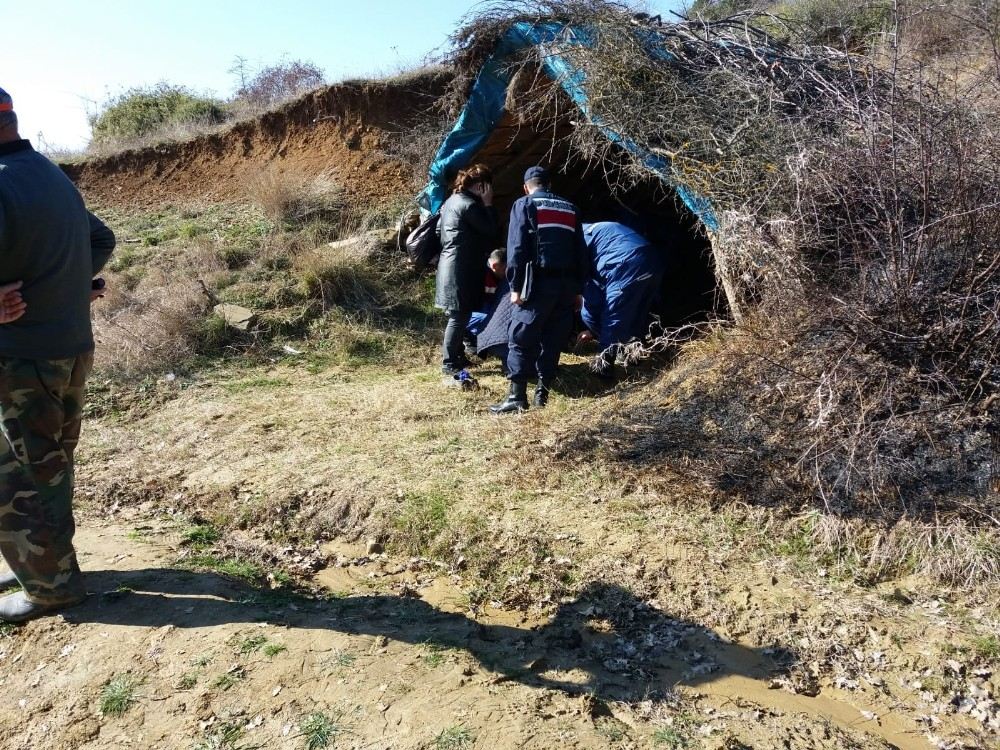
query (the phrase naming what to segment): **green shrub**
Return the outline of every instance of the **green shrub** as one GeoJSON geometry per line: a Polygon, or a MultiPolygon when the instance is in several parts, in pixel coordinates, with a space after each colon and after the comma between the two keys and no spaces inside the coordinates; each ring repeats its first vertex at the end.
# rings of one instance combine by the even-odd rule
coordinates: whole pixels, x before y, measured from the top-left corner
{"type": "Polygon", "coordinates": [[[800,41],[857,51],[869,48],[875,38],[890,26],[892,5],[884,0],[787,0],[776,2],[769,0],[694,0],[689,15],[718,20],[747,11],[765,11],[782,21],[778,22],[761,17],[754,22],[764,30],[783,36],[790,30],[786,24],[790,24],[791,30],[800,41]]]}
{"type": "Polygon", "coordinates": [[[870,47],[874,39],[890,26],[892,5],[881,0],[792,0],[774,7],[772,12],[804,27],[801,33],[807,42],[823,44],[853,51],[861,51],[870,47]]]}
{"type": "Polygon", "coordinates": [[[162,82],[151,88],[132,88],[105,103],[101,111],[90,118],[93,141],[100,143],[110,143],[135,140],[157,133],[166,127],[197,123],[222,123],[226,116],[218,101],[197,95],[187,88],[162,82]]]}

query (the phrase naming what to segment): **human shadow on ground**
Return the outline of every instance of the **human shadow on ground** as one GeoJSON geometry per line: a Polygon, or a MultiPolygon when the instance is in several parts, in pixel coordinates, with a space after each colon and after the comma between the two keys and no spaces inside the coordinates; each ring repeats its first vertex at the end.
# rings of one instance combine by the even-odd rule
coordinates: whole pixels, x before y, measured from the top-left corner
{"type": "Polygon", "coordinates": [[[155,628],[171,625],[183,629],[265,621],[293,628],[324,629],[350,635],[384,636],[395,641],[464,651],[506,680],[609,700],[635,701],[655,696],[667,696],[675,685],[696,685],[734,674],[760,680],[784,671],[793,660],[791,654],[775,649],[753,649],[726,642],[709,628],[673,617],[617,586],[594,583],[571,602],[560,605],[554,617],[543,624],[524,628],[479,622],[463,613],[444,611],[418,598],[387,595],[363,595],[332,599],[319,599],[258,589],[217,574],[167,568],[88,572],[87,587],[93,593],[84,604],[66,611],[65,618],[70,623],[96,623],[155,628]]]}

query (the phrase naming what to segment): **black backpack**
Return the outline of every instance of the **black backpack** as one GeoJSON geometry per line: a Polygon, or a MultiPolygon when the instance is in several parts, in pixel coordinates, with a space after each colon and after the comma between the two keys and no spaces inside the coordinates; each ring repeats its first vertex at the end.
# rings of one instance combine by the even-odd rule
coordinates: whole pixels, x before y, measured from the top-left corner
{"type": "Polygon", "coordinates": [[[421,271],[430,266],[435,264],[442,250],[442,246],[437,230],[441,212],[436,212],[427,218],[407,236],[405,243],[407,254],[415,271],[421,271]]]}

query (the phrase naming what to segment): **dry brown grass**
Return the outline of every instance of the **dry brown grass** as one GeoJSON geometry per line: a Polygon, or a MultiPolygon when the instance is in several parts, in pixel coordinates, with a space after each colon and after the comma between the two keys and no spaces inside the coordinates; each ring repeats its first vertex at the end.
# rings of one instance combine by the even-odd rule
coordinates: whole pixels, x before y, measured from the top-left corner
{"type": "Polygon", "coordinates": [[[211,304],[196,280],[223,268],[215,253],[207,247],[187,257],[185,264],[174,268],[152,268],[130,289],[130,280],[123,274],[108,273],[109,291],[105,300],[95,305],[96,366],[106,374],[122,376],[167,370],[189,359],[196,351],[196,342],[211,304]]]}
{"type": "MultiPolygon", "coordinates": [[[[562,22],[591,34],[586,45],[557,40],[552,47],[582,73],[590,114],[566,136],[570,153],[613,170],[626,182],[658,168],[651,160],[616,146],[602,129],[605,125],[662,159],[665,180],[709,199],[719,226],[712,234],[715,267],[739,329],[721,353],[727,387],[661,409],[636,407],[638,448],[623,445],[632,426],[618,419],[610,440],[626,454],[655,462],[655,451],[701,452],[716,490],[759,502],[808,503],[841,516],[867,512],[881,519],[933,516],[935,512],[967,513],[963,502],[991,515],[997,499],[986,492],[992,465],[991,435],[997,431],[1000,366],[1000,267],[994,244],[1000,229],[996,79],[986,67],[963,80],[909,58],[897,32],[905,19],[892,17],[888,36],[866,56],[851,55],[802,38],[794,24],[748,12],[712,22],[697,20],[651,29],[639,26],[618,2],[496,2],[476,11],[456,36],[455,62],[466,75],[475,72],[513,21],[562,22]],[[703,430],[706,413],[721,407],[729,411],[712,430],[703,430]]],[[[517,115],[543,130],[574,111],[558,85],[550,85],[541,97],[509,100],[517,115]]],[[[654,349],[672,348],[677,338],[672,330],[654,349]]],[[[539,59],[513,62],[535,70],[539,59]]]]}
{"type": "MultiPolygon", "coordinates": [[[[352,253],[350,248],[332,249],[328,247],[320,247],[297,254],[294,259],[294,268],[298,276],[300,287],[305,295],[320,300],[324,310],[334,306],[344,307],[360,313],[369,314],[386,307],[389,302],[385,296],[384,284],[373,260],[363,253],[352,253]]],[[[363,243],[359,242],[356,248],[362,248],[363,243]]]]}
{"type": "Polygon", "coordinates": [[[247,198],[263,211],[264,215],[278,224],[290,223],[300,225],[312,219],[318,219],[333,222],[338,219],[345,205],[342,187],[330,176],[306,177],[293,171],[287,171],[274,166],[259,172],[246,188],[247,198]]]}

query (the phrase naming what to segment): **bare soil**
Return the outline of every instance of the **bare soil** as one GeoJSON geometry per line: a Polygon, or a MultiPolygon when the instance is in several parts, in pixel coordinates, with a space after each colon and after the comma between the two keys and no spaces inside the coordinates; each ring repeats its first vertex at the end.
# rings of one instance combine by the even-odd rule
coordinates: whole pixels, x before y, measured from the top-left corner
{"type": "MultiPolygon", "coordinates": [[[[92,597],[83,605],[0,638],[0,681],[9,700],[0,711],[0,746],[7,748],[306,748],[300,725],[319,711],[343,729],[332,748],[393,748],[963,748],[992,747],[983,723],[959,708],[970,687],[995,695],[997,672],[965,648],[973,634],[989,631],[995,614],[921,579],[894,581],[867,590],[775,557],[755,558],[728,546],[710,512],[634,488],[631,495],[612,497],[604,478],[585,486],[583,477],[602,467],[559,468],[565,488],[537,476],[524,488],[500,451],[515,433],[543,454],[581,405],[558,392],[548,410],[509,420],[488,419],[482,411],[503,388],[498,372],[482,367],[483,391],[448,390],[422,366],[395,369],[330,367],[318,373],[294,357],[271,367],[182,383],[167,401],[91,421],[80,455],[80,547],[92,597]],[[351,538],[409,533],[392,523],[413,510],[404,492],[431,494],[447,484],[460,487],[445,521],[464,535],[463,514],[479,514],[495,536],[495,570],[472,570],[472,539],[450,560],[372,552],[351,538]],[[267,572],[306,571],[302,591],[256,587],[199,563],[181,537],[192,512],[209,519],[245,513],[210,552],[220,559],[259,559],[267,572]],[[128,672],[143,682],[122,717],[101,714],[101,694],[110,679],[128,672]],[[315,545],[281,544],[281,534],[332,519],[342,528],[341,540],[315,545]],[[529,567],[513,565],[527,539],[552,551],[529,567]],[[553,598],[556,576],[578,581],[553,598]],[[490,492],[509,500],[489,506],[490,492]],[[490,584],[496,598],[475,593],[490,584]]],[[[983,710],[996,712],[995,700],[982,699],[983,710]]]]}
{"type": "Polygon", "coordinates": [[[349,82],[325,88],[255,119],[239,123],[221,132],[185,141],[125,152],[62,166],[89,200],[104,205],[144,207],[201,200],[217,202],[246,198],[246,186],[266,168],[303,177],[332,177],[343,189],[350,204],[368,206],[406,191],[412,179],[414,166],[385,154],[389,141],[410,136],[413,124],[426,118],[448,81],[448,75],[436,72],[386,81],[349,82]]]}
{"type": "Polygon", "coordinates": [[[840,695],[800,696],[768,687],[775,659],[722,639],[703,627],[656,612],[645,635],[661,644],[641,696],[614,657],[602,658],[621,637],[608,627],[605,613],[591,601],[567,601],[548,619],[493,608],[474,616],[462,607],[462,590],[428,563],[365,555],[362,548],[339,545],[328,550],[336,565],[317,574],[327,598],[277,596],[216,574],[178,567],[179,539],[170,522],[100,523],[88,518],[78,538],[92,597],[62,616],[32,623],[0,643],[5,704],[0,716],[0,743],[6,748],[149,748],[234,747],[301,748],[301,720],[316,710],[335,718],[343,733],[332,746],[349,748],[422,748],[445,747],[552,748],[660,747],[927,748],[907,719],[890,716],[868,721],[862,711],[880,711],[840,695]],[[142,679],[133,704],[120,718],[100,714],[101,691],[111,678],[127,672],[142,679]],[[231,745],[208,745],[227,731],[241,737],[231,745]],[[469,744],[442,745],[448,731],[469,744]]]}

